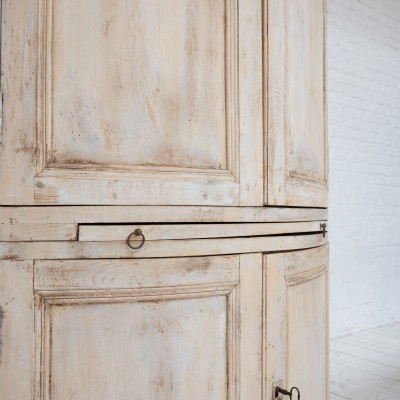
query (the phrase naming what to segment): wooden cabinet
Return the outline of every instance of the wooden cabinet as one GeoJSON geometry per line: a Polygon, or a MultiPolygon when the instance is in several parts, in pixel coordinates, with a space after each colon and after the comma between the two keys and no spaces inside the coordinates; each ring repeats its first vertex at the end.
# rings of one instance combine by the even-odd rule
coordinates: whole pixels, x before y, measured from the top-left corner
{"type": "Polygon", "coordinates": [[[7,400],[138,399],[153,400],[274,400],[274,385],[297,386],[306,400],[327,400],[327,155],[325,89],[325,0],[3,0],[1,10],[1,93],[3,97],[3,127],[0,136],[0,395],[7,400]]]}

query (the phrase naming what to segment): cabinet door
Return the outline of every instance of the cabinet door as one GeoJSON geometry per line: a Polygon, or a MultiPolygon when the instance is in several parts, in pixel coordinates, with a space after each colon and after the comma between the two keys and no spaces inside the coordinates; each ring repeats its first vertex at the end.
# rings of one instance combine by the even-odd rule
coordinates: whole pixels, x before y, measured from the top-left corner
{"type": "Polygon", "coordinates": [[[18,293],[11,294],[11,287],[1,293],[0,303],[5,316],[2,339],[5,352],[0,369],[0,391],[9,400],[31,399],[31,389],[27,383],[32,375],[34,399],[80,400],[85,399],[180,400],[261,399],[262,297],[262,254],[253,255],[170,259],[35,261],[33,268],[34,294],[28,266],[8,261],[0,262],[0,273],[4,283],[17,286],[25,281],[18,293]],[[35,340],[32,351],[32,309],[34,303],[35,340]],[[22,386],[19,381],[21,376],[25,378],[22,386]],[[34,366],[30,357],[33,351],[34,366]]]}
{"type": "Polygon", "coordinates": [[[4,96],[4,119],[3,142],[0,148],[0,204],[223,205],[263,205],[262,104],[262,5],[260,0],[37,0],[3,0],[2,62],[2,89],[4,96]]]}
{"type": "Polygon", "coordinates": [[[328,172],[325,85],[325,48],[326,10],[325,0],[268,0],[268,11],[267,40],[265,44],[267,87],[268,93],[266,105],[268,118],[267,131],[267,171],[265,175],[268,179],[266,201],[268,205],[326,207],[328,202],[327,189],[328,172]]]}
{"type": "Polygon", "coordinates": [[[264,256],[266,276],[266,388],[267,392],[266,399],[273,399],[273,385],[289,389],[293,386],[298,387],[301,393],[301,398],[309,400],[328,400],[328,394],[328,254],[328,245],[313,249],[284,253],[278,253],[264,256]]]}

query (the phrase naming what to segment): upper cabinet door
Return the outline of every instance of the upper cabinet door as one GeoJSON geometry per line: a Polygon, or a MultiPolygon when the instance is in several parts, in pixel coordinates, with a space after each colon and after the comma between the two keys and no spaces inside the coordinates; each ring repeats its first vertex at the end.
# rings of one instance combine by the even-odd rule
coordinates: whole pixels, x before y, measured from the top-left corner
{"type": "Polygon", "coordinates": [[[3,0],[2,66],[2,89],[4,96],[4,120],[3,141],[0,148],[0,204],[209,205],[244,205],[255,206],[263,204],[262,63],[262,2],[257,0],[30,0],[3,0]]]}
{"type": "Polygon", "coordinates": [[[327,142],[325,86],[325,47],[326,9],[325,0],[268,0],[268,24],[267,41],[265,45],[265,67],[268,92],[266,104],[267,113],[267,168],[266,203],[270,205],[293,206],[326,207],[328,202],[327,183],[327,142]]]}

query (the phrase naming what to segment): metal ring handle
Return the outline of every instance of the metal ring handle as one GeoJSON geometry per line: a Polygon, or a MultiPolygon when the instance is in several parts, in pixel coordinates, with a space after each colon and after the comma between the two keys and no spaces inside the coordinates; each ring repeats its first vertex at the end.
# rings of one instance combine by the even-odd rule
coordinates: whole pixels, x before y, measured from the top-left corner
{"type": "Polygon", "coordinates": [[[146,239],[140,228],[137,228],[128,236],[127,241],[128,246],[132,249],[136,250],[141,248],[144,244],[146,239]],[[142,238],[142,239],[141,243],[137,246],[136,247],[131,244],[131,238],[134,236],[141,236],[142,238]]]}

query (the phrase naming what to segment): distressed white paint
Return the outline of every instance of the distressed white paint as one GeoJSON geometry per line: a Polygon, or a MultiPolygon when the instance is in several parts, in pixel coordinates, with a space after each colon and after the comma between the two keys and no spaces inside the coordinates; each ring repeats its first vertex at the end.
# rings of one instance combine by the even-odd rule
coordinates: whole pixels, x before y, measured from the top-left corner
{"type": "Polygon", "coordinates": [[[300,389],[302,397],[309,400],[328,399],[329,380],[327,364],[328,358],[328,322],[327,318],[328,298],[328,245],[297,252],[268,254],[264,256],[266,301],[265,314],[266,336],[265,343],[266,391],[265,399],[273,399],[272,386],[296,387],[300,389]],[[282,358],[286,360],[282,363],[282,358]]]}
{"type": "Polygon", "coordinates": [[[267,12],[268,28],[267,34],[268,40],[264,44],[266,82],[267,86],[265,92],[266,145],[267,170],[265,175],[267,179],[267,205],[277,205],[320,207],[327,207],[328,200],[327,185],[328,162],[327,164],[325,97],[325,18],[326,0],[285,1],[279,0],[269,0],[267,12]]]}
{"type": "Polygon", "coordinates": [[[102,0],[40,1],[21,0],[16,9],[13,1],[4,1],[2,40],[8,50],[2,52],[2,70],[13,72],[4,74],[1,85],[5,97],[3,146],[0,156],[0,199],[0,204],[15,205],[84,205],[176,205],[261,206],[263,201],[262,26],[262,4],[259,0],[153,1],[102,0]]]}
{"type": "MultiPolygon", "coordinates": [[[[158,399],[251,399],[272,398],[272,363],[279,381],[297,384],[308,400],[326,400],[327,264],[327,238],[318,232],[323,211],[246,208],[188,208],[184,205],[262,206],[263,185],[275,174],[271,166],[284,167],[288,201],[269,204],[326,207],[326,176],[324,75],[325,0],[268,0],[176,0],[166,1],[126,0],[19,0],[4,0],[3,87],[9,105],[5,107],[5,142],[0,157],[0,204],[13,206],[0,209],[6,241],[0,244],[0,266],[0,306],[3,323],[5,381],[0,378],[0,390],[9,399],[104,399],[115,398],[158,399]],[[148,239],[142,248],[134,251],[126,244],[126,231],[120,237],[118,223],[161,222],[191,222],[192,224],[142,227],[148,239]],[[264,217],[308,224],[311,235],[272,235],[264,217]],[[289,130],[274,129],[274,134],[264,138],[263,122],[282,112],[289,130]],[[110,238],[107,225],[91,226],[85,241],[72,240],[83,223],[111,223],[118,235],[110,238]],[[290,136],[283,153],[269,140],[286,134],[290,136]],[[222,224],[194,227],[193,222],[212,222],[228,219],[230,234],[222,224]],[[277,87],[271,71],[285,71],[285,85],[277,87]],[[285,106],[279,108],[273,87],[285,96],[285,106]],[[273,45],[286,44],[285,61],[280,56],[273,45]],[[77,207],[19,207],[19,205],[81,205],[77,207]],[[275,58],[274,69],[263,68],[262,62],[269,63],[275,58]],[[259,221],[256,227],[238,222],[259,221]],[[117,207],[142,204],[146,207],[117,207]],[[324,187],[315,189],[317,181],[324,187]],[[28,376],[20,386],[19,379],[28,376]]],[[[274,233],[295,233],[287,224],[274,233]]]]}

